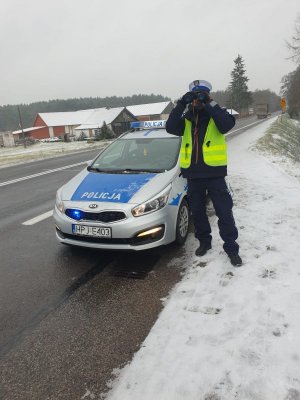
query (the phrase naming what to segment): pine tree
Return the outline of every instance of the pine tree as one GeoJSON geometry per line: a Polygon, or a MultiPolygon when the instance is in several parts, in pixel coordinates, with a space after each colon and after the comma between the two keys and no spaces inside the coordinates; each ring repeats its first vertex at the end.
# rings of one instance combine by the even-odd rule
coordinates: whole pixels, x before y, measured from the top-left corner
{"type": "Polygon", "coordinates": [[[86,136],[84,132],[82,130],[79,136],[78,135],[77,141],[84,141],[86,138],[86,136]]]}
{"type": "Polygon", "coordinates": [[[232,108],[236,110],[241,113],[242,112],[248,112],[248,107],[252,102],[252,98],[251,93],[248,89],[247,83],[249,79],[245,74],[244,62],[241,56],[239,54],[238,57],[234,60],[235,66],[231,73],[231,81],[228,89],[230,93],[230,104],[227,104],[228,108],[232,108]]]}
{"type": "Polygon", "coordinates": [[[98,137],[101,139],[99,140],[107,139],[111,139],[115,136],[113,131],[108,127],[105,121],[104,120],[103,125],[100,130],[100,135],[98,137]]]}

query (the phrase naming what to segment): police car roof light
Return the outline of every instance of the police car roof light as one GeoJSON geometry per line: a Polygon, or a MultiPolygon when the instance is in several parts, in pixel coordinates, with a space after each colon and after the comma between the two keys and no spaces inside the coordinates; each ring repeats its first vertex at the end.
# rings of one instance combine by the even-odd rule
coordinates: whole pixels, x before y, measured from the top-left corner
{"type": "Polygon", "coordinates": [[[133,129],[156,129],[160,128],[161,129],[165,128],[166,122],[166,120],[157,120],[155,121],[135,121],[130,123],[130,128],[133,129]]]}

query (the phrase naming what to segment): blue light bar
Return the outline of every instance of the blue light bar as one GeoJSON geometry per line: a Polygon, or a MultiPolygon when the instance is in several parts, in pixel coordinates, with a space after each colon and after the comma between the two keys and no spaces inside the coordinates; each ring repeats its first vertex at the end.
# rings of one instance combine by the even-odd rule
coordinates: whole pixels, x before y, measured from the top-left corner
{"type": "Polygon", "coordinates": [[[165,128],[166,122],[166,120],[156,120],[154,121],[135,121],[130,123],[130,128],[137,129],[155,129],[159,128],[161,129],[165,128]]]}
{"type": "Polygon", "coordinates": [[[135,129],[140,128],[141,122],[137,121],[132,122],[130,124],[130,128],[134,128],[135,129]]]}

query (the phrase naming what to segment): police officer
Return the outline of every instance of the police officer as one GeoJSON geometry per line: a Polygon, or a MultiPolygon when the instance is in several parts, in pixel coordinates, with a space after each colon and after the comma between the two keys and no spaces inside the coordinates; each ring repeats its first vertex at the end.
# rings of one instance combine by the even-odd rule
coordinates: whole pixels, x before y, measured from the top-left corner
{"type": "Polygon", "coordinates": [[[226,143],[224,135],[235,125],[235,118],[211,99],[209,94],[212,88],[211,84],[204,80],[195,80],[189,86],[189,91],[179,99],[176,106],[171,112],[166,125],[167,132],[182,137],[182,142],[180,152],[180,163],[182,174],[188,181],[188,196],[195,229],[195,235],[199,242],[199,246],[196,251],[196,256],[203,256],[211,247],[211,229],[206,211],[207,192],[212,201],[217,216],[220,235],[224,242],[223,248],[229,257],[233,266],[241,266],[242,262],[239,252],[239,246],[237,242],[238,232],[232,212],[233,202],[225,181],[227,173],[227,162],[226,143]]]}

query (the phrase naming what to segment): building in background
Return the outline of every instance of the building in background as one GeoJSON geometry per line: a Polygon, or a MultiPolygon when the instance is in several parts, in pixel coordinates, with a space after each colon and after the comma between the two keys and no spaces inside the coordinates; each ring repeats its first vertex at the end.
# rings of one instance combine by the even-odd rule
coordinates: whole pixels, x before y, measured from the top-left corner
{"type": "MultiPolygon", "coordinates": [[[[60,138],[66,141],[78,138],[83,131],[87,138],[95,136],[95,130],[102,127],[105,121],[107,125],[117,136],[129,129],[130,122],[138,120],[124,107],[120,107],[118,108],[106,108],[83,110],[67,112],[62,112],[40,113],[36,116],[33,127],[22,129],[26,138],[41,139],[49,139],[60,138]]],[[[22,134],[21,130],[12,132],[16,141],[20,139],[22,134]]]]}
{"type": "Polygon", "coordinates": [[[11,147],[15,145],[14,138],[11,132],[0,132],[0,147],[11,147]]]}
{"type": "Polygon", "coordinates": [[[173,102],[169,101],[164,102],[154,103],[129,106],[125,107],[140,121],[159,120],[163,120],[168,119],[170,113],[174,106],[173,102]]]}
{"type": "Polygon", "coordinates": [[[102,127],[104,122],[106,123],[107,127],[113,131],[116,136],[118,136],[124,132],[129,130],[130,126],[130,122],[138,120],[130,111],[124,107],[117,108],[101,108],[92,110],[88,117],[85,121],[75,128],[74,129],[76,137],[83,132],[87,137],[95,137],[96,131],[102,127]]]}
{"type": "Polygon", "coordinates": [[[102,108],[64,112],[39,113],[36,117],[33,126],[29,128],[24,128],[23,131],[19,130],[12,132],[14,137],[15,141],[22,139],[24,133],[25,138],[38,139],[48,139],[52,140],[59,138],[65,141],[74,140],[83,134],[88,138],[95,136],[96,131],[102,127],[104,122],[117,136],[130,129],[130,122],[139,120],[143,121],[167,119],[174,105],[170,100],[165,102],[153,103],[114,108],[102,108]]]}

